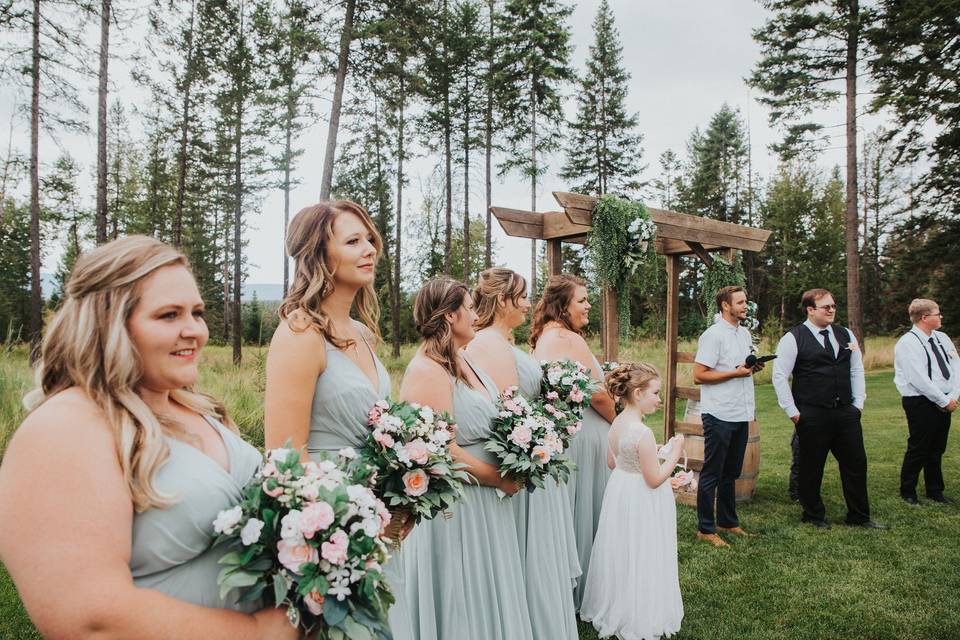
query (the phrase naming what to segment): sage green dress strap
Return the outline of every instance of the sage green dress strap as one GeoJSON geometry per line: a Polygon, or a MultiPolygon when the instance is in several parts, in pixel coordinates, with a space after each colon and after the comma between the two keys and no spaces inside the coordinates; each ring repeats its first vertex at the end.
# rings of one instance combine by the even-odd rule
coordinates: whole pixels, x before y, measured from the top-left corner
{"type": "MultiPolygon", "coordinates": [[[[611,424],[591,407],[587,407],[584,412],[582,429],[573,439],[568,451],[571,458],[577,466],[577,471],[567,487],[573,514],[574,530],[582,574],[574,591],[575,606],[579,612],[588,573],[593,543],[599,523],[604,494],[611,471],[607,465],[607,435],[611,424]]],[[[602,367],[592,355],[592,366],[602,381],[604,376],[602,367]]]]}
{"type": "MultiPolygon", "coordinates": [[[[377,401],[388,399],[391,391],[389,374],[365,339],[363,344],[371,352],[377,372],[377,385],[373,385],[371,380],[348,355],[327,341],[326,346],[327,366],[316,382],[311,413],[307,448],[309,453],[336,452],[345,447],[360,449],[369,430],[368,413],[377,401]]],[[[407,546],[405,541],[398,552],[391,550],[391,557],[384,567],[384,573],[396,599],[389,611],[390,628],[395,640],[407,640],[413,637],[409,615],[409,608],[404,596],[402,567],[407,546]]]]}
{"type": "Polygon", "coordinates": [[[215,537],[213,523],[220,511],[231,508],[241,501],[243,488],[254,476],[262,459],[258,451],[239,436],[208,416],[207,421],[222,437],[230,468],[226,469],[196,447],[171,437],[164,437],[171,453],[155,474],[154,485],[158,491],[174,497],[175,503],[167,508],[150,508],[133,516],[131,547],[129,566],[135,586],[157,590],[175,598],[201,606],[249,611],[258,607],[255,603],[238,606],[236,590],[221,599],[217,579],[221,569],[218,560],[232,548],[225,545],[212,547],[215,537]]]}
{"type": "MultiPolygon", "coordinates": [[[[510,499],[499,499],[493,487],[472,484],[466,487],[464,500],[452,507],[450,520],[441,516],[418,524],[408,540],[415,539],[412,548],[417,555],[405,557],[405,579],[415,634],[421,640],[533,640],[513,509],[510,499]]],[[[482,448],[489,437],[496,410],[492,399],[497,397],[496,386],[482,371],[474,368],[484,387],[486,394],[450,377],[453,390],[453,412],[457,425],[456,442],[474,456],[490,464],[497,464],[496,457],[482,448]]]]}
{"type": "MultiPolygon", "coordinates": [[[[517,523],[521,556],[525,575],[528,605],[535,640],[577,640],[578,634],[572,588],[580,574],[580,567],[573,527],[573,518],[567,490],[551,478],[546,478],[544,489],[537,489],[532,492],[522,491],[512,497],[517,523]]],[[[535,358],[512,346],[520,392],[530,400],[539,399],[542,370],[535,358]]]]}

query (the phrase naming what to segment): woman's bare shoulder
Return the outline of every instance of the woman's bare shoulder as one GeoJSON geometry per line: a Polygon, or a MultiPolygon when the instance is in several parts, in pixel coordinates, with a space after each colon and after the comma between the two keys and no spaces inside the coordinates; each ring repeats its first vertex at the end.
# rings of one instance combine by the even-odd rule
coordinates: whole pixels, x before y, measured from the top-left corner
{"type": "Polygon", "coordinates": [[[65,447],[75,450],[106,444],[112,445],[112,431],[103,410],[85,391],[78,387],[71,387],[50,397],[28,414],[15,433],[8,446],[7,453],[12,454],[23,448],[34,450],[38,448],[49,452],[52,446],[58,448],[65,447]]]}

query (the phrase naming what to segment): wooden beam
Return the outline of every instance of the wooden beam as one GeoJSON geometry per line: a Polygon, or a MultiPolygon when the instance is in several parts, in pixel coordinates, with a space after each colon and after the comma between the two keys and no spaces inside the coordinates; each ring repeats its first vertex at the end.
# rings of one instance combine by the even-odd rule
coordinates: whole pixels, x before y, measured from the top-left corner
{"type": "Polygon", "coordinates": [[[685,242],[708,268],[713,265],[714,260],[700,243],[689,240],[685,242]]]}
{"type": "Polygon", "coordinates": [[[559,275],[562,271],[562,254],[561,252],[562,242],[556,239],[546,240],[546,253],[549,275],[559,275]]]}
{"type": "Polygon", "coordinates": [[[564,209],[573,208],[584,210],[591,211],[597,200],[596,197],[577,193],[554,191],[552,194],[556,200],[564,209]]]}
{"type": "Polygon", "coordinates": [[[702,422],[685,422],[679,421],[675,423],[675,433],[687,435],[703,435],[703,427],[702,422]]]}
{"type": "Polygon", "coordinates": [[[567,237],[580,236],[587,234],[592,228],[588,225],[578,224],[571,221],[565,212],[547,212],[543,214],[543,239],[566,239],[567,237]]]}
{"type": "Polygon", "coordinates": [[[495,216],[507,235],[526,238],[543,239],[543,213],[500,207],[491,207],[490,211],[495,216]]]}
{"type": "Polygon", "coordinates": [[[676,398],[690,400],[700,400],[700,387],[676,387],[675,392],[676,398]]]}
{"type": "MultiPolygon", "coordinates": [[[[759,239],[717,232],[709,229],[701,229],[696,227],[676,225],[665,222],[655,223],[657,228],[656,237],[664,239],[674,239],[686,242],[693,241],[705,245],[711,245],[736,248],[741,250],[757,252],[762,250],[765,244],[766,238],[759,239]]],[[[770,234],[769,230],[764,233],[770,234]]]]}
{"type": "Polygon", "coordinates": [[[666,369],[664,373],[665,384],[664,403],[664,442],[674,435],[674,431],[676,419],[676,399],[673,391],[676,386],[677,374],[677,345],[679,310],[679,285],[680,257],[675,255],[669,255],[666,259],[667,282],[666,319],[666,369]]]}
{"type": "Polygon", "coordinates": [[[676,352],[676,362],[690,364],[695,362],[695,352],[676,352]]]}

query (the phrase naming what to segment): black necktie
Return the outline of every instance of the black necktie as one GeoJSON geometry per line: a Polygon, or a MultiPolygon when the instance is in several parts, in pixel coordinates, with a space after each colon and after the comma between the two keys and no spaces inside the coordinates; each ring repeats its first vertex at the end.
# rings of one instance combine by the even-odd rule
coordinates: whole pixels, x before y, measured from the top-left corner
{"type": "Polygon", "coordinates": [[[946,381],[950,379],[950,371],[943,357],[937,347],[933,337],[931,335],[929,342],[943,377],[946,381]]]}
{"type": "Polygon", "coordinates": [[[830,353],[832,357],[836,358],[836,355],[829,337],[830,333],[826,328],[818,333],[823,336],[824,340],[824,348],[830,353]]]}

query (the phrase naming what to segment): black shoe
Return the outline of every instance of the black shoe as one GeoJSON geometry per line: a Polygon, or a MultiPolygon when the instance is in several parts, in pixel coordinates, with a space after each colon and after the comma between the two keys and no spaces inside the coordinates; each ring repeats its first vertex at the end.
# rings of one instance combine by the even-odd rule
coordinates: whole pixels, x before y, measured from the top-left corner
{"type": "Polygon", "coordinates": [[[942,504],[954,504],[958,503],[954,499],[947,497],[942,494],[935,496],[928,496],[928,499],[942,504]]]}
{"type": "Polygon", "coordinates": [[[789,496],[790,500],[794,502],[799,502],[799,495],[795,493],[790,493],[789,496]]]}
{"type": "Polygon", "coordinates": [[[884,530],[888,528],[887,525],[870,520],[869,521],[854,523],[844,523],[850,526],[854,526],[869,529],[880,530],[884,530]]]}
{"type": "Polygon", "coordinates": [[[832,528],[830,524],[824,520],[806,520],[805,522],[811,525],[816,528],[821,529],[830,529],[832,528]]]}
{"type": "Polygon", "coordinates": [[[912,495],[901,495],[902,499],[909,504],[915,506],[920,504],[918,498],[912,495]]]}

